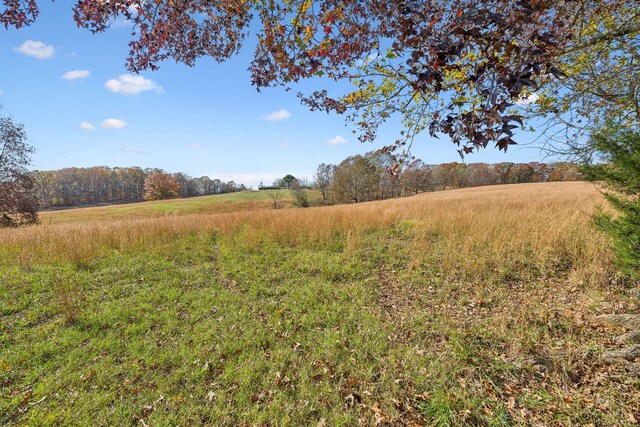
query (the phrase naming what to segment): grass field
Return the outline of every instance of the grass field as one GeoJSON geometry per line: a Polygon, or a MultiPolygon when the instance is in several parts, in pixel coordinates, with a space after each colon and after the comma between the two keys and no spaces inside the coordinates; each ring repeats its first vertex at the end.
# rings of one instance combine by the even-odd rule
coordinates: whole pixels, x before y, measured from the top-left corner
{"type": "MultiPolygon", "coordinates": [[[[207,214],[272,209],[273,205],[268,191],[245,191],[239,192],[190,198],[126,204],[41,212],[40,216],[43,224],[55,224],[73,222],[102,221],[108,221],[137,218],[154,218],[168,216],[177,216],[193,214],[207,214]]],[[[282,195],[283,207],[291,207],[293,203],[293,197],[289,190],[279,190],[282,195]]],[[[310,199],[315,199],[320,196],[313,191],[309,191],[310,199]]]]}
{"type": "Polygon", "coordinates": [[[435,425],[632,426],[640,419],[640,381],[600,362],[600,353],[613,346],[614,331],[590,324],[590,314],[638,310],[638,301],[615,280],[608,240],[591,226],[590,214],[603,199],[593,186],[583,183],[549,183],[488,187],[425,194],[403,199],[319,208],[270,210],[263,200],[205,198],[45,213],[42,226],[0,232],[0,425],[278,426],[435,425]]]}

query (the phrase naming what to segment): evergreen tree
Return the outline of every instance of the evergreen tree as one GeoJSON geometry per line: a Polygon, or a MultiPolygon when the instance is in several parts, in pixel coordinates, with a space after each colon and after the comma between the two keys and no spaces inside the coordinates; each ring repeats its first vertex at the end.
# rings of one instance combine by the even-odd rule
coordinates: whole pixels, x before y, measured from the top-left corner
{"type": "Polygon", "coordinates": [[[633,280],[640,280],[640,135],[637,131],[615,127],[607,127],[592,136],[590,143],[596,151],[602,155],[603,163],[592,163],[584,166],[583,171],[587,179],[602,183],[605,189],[604,195],[617,212],[613,214],[600,211],[595,217],[597,224],[612,237],[619,267],[624,274],[633,280]]]}

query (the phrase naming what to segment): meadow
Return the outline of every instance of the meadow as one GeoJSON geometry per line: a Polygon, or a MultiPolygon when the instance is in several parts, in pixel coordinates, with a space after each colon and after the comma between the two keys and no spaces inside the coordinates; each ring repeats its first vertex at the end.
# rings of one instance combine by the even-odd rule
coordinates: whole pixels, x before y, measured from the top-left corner
{"type": "Polygon", "coordinates": [[[591,215],[604,200],[594,185],[577,182],[483,187],[423,194],[406,198],[350,205],[272,210],[264,194],[254,193],[43,213],[40,226],[0,231],[0,425],[275,426],[461,426],[557,425],[632,426],[640,419],[640,380],[600,361],[602,352],[614,346],[615,331],[589,321],[594,314],[638,310],[638,300],[615,275],[609,240],[592,225],[591,215]]]}
{"type": "MultiPolygon", "coordinates": [[[[188,198],[146,202],[142,203],[138,202],[127,204],[122,204],[60,210],[46,211],[40,213],[41,222],[48,225],[74,222],[103,221],[110,221],[120,219],[145,218],[152,218],[190,214],[208,214],[273,209],[273,203],[268,191],[244,191],[224,194],[188,198]]],[[[294,199],[289,190],[279,190],[281,194],[283,207],[292,207],[294,199]]],[[[311,200],[320,198],[316,192],[310,191],[311,200]]]]}

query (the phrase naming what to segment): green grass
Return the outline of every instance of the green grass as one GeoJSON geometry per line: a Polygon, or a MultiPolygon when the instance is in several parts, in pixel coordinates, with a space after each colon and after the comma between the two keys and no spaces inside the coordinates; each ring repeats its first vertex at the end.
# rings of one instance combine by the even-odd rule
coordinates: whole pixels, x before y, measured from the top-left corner
{"type": "MultiPolygon", "coordinates": [[[[409,233],[402,224],[396,232],[369,232],[361,249],[350,253],[341,238],[303,249],[264,240],[248,246],[241,234],[225,240],[212,235],[195,235],[142,254],[113,254],[83,266],[55,265],[33,267],[26,271],[15,268],[2,271],[2,358],[0,370],[2,423],[38,425],[126,425],[144,422],[148,425],[238,425],[243,424],[312,425],[324,420],[329,425],[371,425],[383,418],[397,423],[424,420],[435,425],[513,425],[506,408],[509,398],[502,386],[512,380],[515,389],[527,386],[517,403],[530,412],[552,407],[563,399],[553,385],[528,379],[540,372],[540,366],[529,366],[522,356],[509,361],[500,355],[509,349],[510,331],[496,332],[485,318],[475,325],[456,324],[454,313],[432,307],[433,301],[419,301],[420,311],[397,304],[396,310],[407,310],[402,320],[389,313],[380,302],[379,265],[385,259],[386,269],[402,267],[406,261],[396,235],[409,233]]],[[[417,283],[419,295],[436,286],[434,302],[456,287],[459,295],[448,302],[467,299],[459,284],[441,282],[435,275],[406,272],[395,276],[403,283],[417,283]]],[[[536,343],[567,332],[552,325],[527,326],[534,339],[533,352],[541,351],[536,343]]],[[[618,425],[616,407],[607,415],[591,409],[580,417],[598,424],[618,425]]],[[[495,305],[507,304],[505,288],[487,292],[495,305]]],[[[572,418],[573,409],[558,407],[554,415],[572,418]]]]}
{"type": "MultiPolygon", "coordinates": [[[[278,212],[267,221],[223,231],[192,231],[169,241],[161,239],[140,251],[138,247],[101,250],[92,259],[47,261],[39,258],[23,264],[0,263],[0,425],[66,426],[81,425],[216,426],[259,425],[295,426],[416,425],[455,426],[570,425],[631,426],[640,406],[639,381],[599,362],[598,354],[611,343],[611,333],[558,313],[594,312],[611,304],[635,311],[639,305],[621,289],[575,274],[595,262],[584,264],[582,257],[599,247],[585,243],[593,232],[554,238],[553,250],[543,254],[536,250],[535,238],[518,240],[517,252],[472,242],[464,252],[470,231],[446,232],[425,220],[401,219],[366,227],[335,230],[324,239],[310,241],[260,229],[270,224],[282,231],[294,225],[274,224],[281,214],[296,224],[297,212],[308,212],[317,220],[352,211],[342,207],[317,210],[278,212]]],[[[382,204],[364,206],[356,221],[363,223],[368,208],[377,216],[382,204]]]]}
{"type": "MultiPolygon", "coordinates": [[[[126,220],[138,218],[151,218],[169,216],[178,216],[196,214],[227,213],[231,212],[273,209],[272,202],[268,191],[244,191],[232,193],[189,198],[135,203],[84,208],[76,208],[43,212],[40,220],[45,224],[52,224],[109,220],[126,220]]],[[[278,190],[283,196],[283,207],[291,207],[294,200],[290,190],[278,190]]],[[[318,192],[309,190],[310,200],[318,200],[320,196],[318,192]]]]}
{"type": "MultiPolygon", "coordinates": [[[[69,266],[38,267],[24,277],[15,270],[4,272],[2,301],[16,301],[3,306],[1,315],[11,320],[4,325],[2,371],[3,403],[0,409],[6,423],[17,417],[23,422],[56,425],[124,425],[143,419],[154,425],[189,425],[206,422],[218,425],[236,425],[243,420],[258,422],[278,418],[282,424],[297,425],[297,420],[326,418],[331,424],[354,421],[359,411],[334,411],[343,406],[346,395],[380,375],[376,360],[389,357],[388,328],[367,307],[372,301],[374,289],[367,285],[366,265],[355,260],[344,262],[341,253],[328,250],[300,251],[279,247],[262,247],[260,252],[246,253],[238,250],[241,246],[208,238],[184,239],[177,254],[113,255],[80,269],[69,266]],[[79,295],[73,320],[66,322],[62,301],[55,291],[60,281],[79,295]],[[28,402],[46,399],[20,416],[24,395],[33,393],[28,402]],[[153,410],[143,409],[162,397],[162,402],[153,410]]],[[[374,382],[379,387],[398,392],[394,379],[384,374],[374,382]]]]}

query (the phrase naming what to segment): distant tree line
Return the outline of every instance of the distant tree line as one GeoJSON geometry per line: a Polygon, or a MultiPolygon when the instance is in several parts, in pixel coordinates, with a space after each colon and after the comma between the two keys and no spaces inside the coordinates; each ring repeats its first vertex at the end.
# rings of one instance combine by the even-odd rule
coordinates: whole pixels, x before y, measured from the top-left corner
{"type": "Polygon", "coordinates": [[[400,166],[392,155],[377,151],[361,155],[350,156],[337,165],[320,163],[314,176],[316,186],[325,202],[342,203],[355,203],[411,195],[424,192],[471,187],[502,184],[582,180],[577,165],[568,162],[546,163],[533,162],[529,163],[517,163],[505,162],[493,164],[477,163],[470,164],[453,162],[437,165],[428,165],[419,159],[400,166]]]}
{"type": "Polygon", "coordinates": [[[237,186],[234,181],[225,182],[207,177],[194,178],[184,173],[168,173],[158,168],[116,167],[97,166],[88,168],[67,168],[50,171],[33,171],[32,177],[41,209],[101,203],[117,203],[180,197],[189,197],[227,193],[245,190],[244,185],[237,186]],[[168,188],[161,187],[166,184],[168,188]]]}

